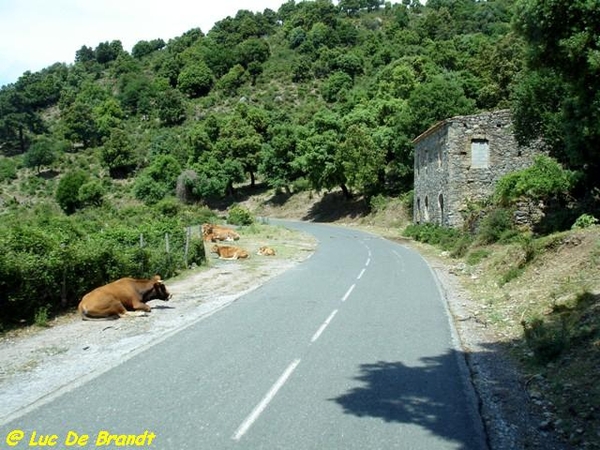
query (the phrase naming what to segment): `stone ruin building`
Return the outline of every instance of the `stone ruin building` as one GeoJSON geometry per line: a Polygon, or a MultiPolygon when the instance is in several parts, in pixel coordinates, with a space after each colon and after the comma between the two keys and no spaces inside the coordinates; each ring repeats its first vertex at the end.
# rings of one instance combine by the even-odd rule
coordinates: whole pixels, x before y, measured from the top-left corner
{"type": "Polygon", "coordinates": [[[510,110],[500,110],[469,116],[458,116],[439,122],[414,139],[414,195],[413,222],[418,223],[432,223],[444,226],[457,228],[462,226],[464,221],[463,213],[467,211],[469,203],[485,200],[493,193],[495,183],[505,174],[528,167],[532,164],[534,156],[541,153],[539,149],[532,147],[522,147],[518,145],[513,133],[510,110]]]}

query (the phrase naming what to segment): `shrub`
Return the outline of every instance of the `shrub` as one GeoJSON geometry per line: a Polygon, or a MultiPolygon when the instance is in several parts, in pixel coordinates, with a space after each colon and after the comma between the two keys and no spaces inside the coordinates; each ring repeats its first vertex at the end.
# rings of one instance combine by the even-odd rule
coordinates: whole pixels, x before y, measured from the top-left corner
{"type": "Polygon", "coordinates": [[[189,243],[188,256],[188,265],[200,265],[206,262],[206,256],[204,242],[201,238],[192,238],[189,243]]]}
{"type": "Polygon", "coordinates": [[[499,286],[502,286],[519,277],[523,274],[524,270],[525,269],[521,266],[511,266],[508,270],[501,278],[500,283],[499,281],[499,286]]]}
{"type": "MultiPolygon", "coordinates": [[[[42,323],[47,321],[51,314],[76,305],[83,294],[98,286],[125,276],[147,277],[158,273],[166,279],[176,274],[185,267],[184,249],[186,242],[186,228],[192,224],[195,210],[186,210],[173,217],[157,213],[151,208],[139,207],[116,210],[106,207],[99,209],[88,209],[66,217],[50,207],[42,205],[34,208],[29,212],[19,211],[18,216],[7,212],[0,223],[0,245],[4,251],[0,255],[0,304],[0,330],[18,323],[42,323]],[[169,243],[167,249],[165,234],[169,243]]],[[[189,247],[188,260],[200,265],[205,259],[202,240],[192,239],[189,247]]]]}
{"type": "Polygon", "coordinates": [[[181,211],[181,205],[179,201],[173,197],[168,197],[158,202],[155,206],[155,209],[159,211],[162,216],[167,217],[176,217],[181,211]]]}
{"type": "Polygon", "coordinates": [[[192,98],[200,97],[209,93],[214,83],[214,77],[213,73],[206,63],[202,61],[194,61],[182,69],[178,77],[177,85],[180,90],[187,95],[192,98]]]}
{"type": "Polygon", "coordinates": [[[4,157],[0,157],[0,183],[8,180],[12,180],[17,178],[17,165],[13,159],[6,158],[4,157]]]}
{"type": "Polygon", "coordinates": [[[453,258],[460,258],[464,257],[467,253],[473,241],[472,237],[468,234],[461,234],[460,236],[452,245],[450,256],[453,258]]]}
{"type": "Polygon", "coordinates": [[[512,233],[513,226],[510,212],[505,209],[494,209],[487,214],[481,221],[477,234],[478,240],[481,244],[489,244],[497,242],[501,240],[506,240],[512,233]]]}
{"type": "Polygon", "coordinates": [[[103,163],[109,170],[111,177],[116,178],[123,178],[133,171],[136,165],[136,160],[134,154],[134,145],[130,137],[126,131],[119,129],[113,129],[109,137],[102,147],[101,154],[101,159],[103,163]]]}
{"type": "Polygon", "coordinates": [[[414,190],[410,190],[401,196],[402,202],[407,210],[412,216],[414,204],[414,190]]]}
{"type": "Polygon", "coordinates": [[[576,173],[563,168],[555,159],[542,155],[535,158],[533,165],[528,168],[508,174],[501,178],[498,182],[495,189],[494,197],[497,202],[504,205],[512,204],[520,198],[525,197],[536,200],[541,200],[566,194],[576,182],[576,173]]]}
{"type": "Polygon", "coordinates": [[[49,166],[57,159],[59,146],[60,147],[61,143],[46,137],[41,136],[28,149],[24,156],[24,165],[29,168],[35,168],[39,172],[42,166],[49,166]]]}
{"type": "Polygon", "coordinates": [[[471,239],[466,235],[457,229],[444,227],[429,223],[423,224],[411,224],[406,227],[403,233],[406,237],[411,237],[418,241],[439,247],[446,251],[451,251],[460,247],[460,251],[455,254],[463,256],[468,246],[464,245],[471,239]]]}
{"type": "Polygon", "coordinates": [[[136,177],[133,187],[134,196],[148,205],[154,205],[164,198],[170,191],[169,187],[164,183],[155,180],[145,174],[136,177]]]}
{"type": "Polygon", "coordinates": [[[35,324],[40,327],[47,327],[48,325],[48,312],[50,304],[45,306],[41,307],[36,310],[34,320],[35,324]]]}
{"type": "Polygon", "coordinates": [[[88,180],[87,174],[82,171],[75,171],[65,174],[60,180],[56,192],[56,200],[65,213],[69,214],[73,213],[83,205],[79,197],[79,190],[88,180]]]}
{"type": "Polygon", "coordinates": [[[481,249],[476,249],[470,252],[467,257],[466,259],[466,263],[470,265],[475,265],[479,264],[482,260],[486,258],[492,253],[491,250],[480,248],[481,249]]]}
{"type": "Polygon", "coordinates": [[[100,181],[95,180],[84,183],[79,189],[78,194],[78,199],[81,206],[99,206],[103,203],[103,199],[106,192],[104,187],[100,181]]]}
{"type": "Polygon", "coordinates": [[[176,195],[179,200],[184,203],[192,203],[196,200],[198,200],[197,196],[194,193],[194,185],[199,177],[196,172],[190,169],[185,169],[178,177],[176,183],[176,195]]]}
{"type": "Polygon", "coordinates": [[[577,229],[588,228],[590,227],[598,224],[598,218],[597,220],[594,216],[587,214],[582,214],[582,215],[578,217],[572,226],[572,229],[577,229]]]}
{"type": "Polygon", "coordinates": [[[388,203],[388,199],[383,195],[379,194],[374,196],[370,199],[370,205],[371,209],[375,212],[379,212],[385,210],[386,207],[388,203]]]}
{"type": "Polygon", "coordinates": [[[249,225],[253,223],[254,219],[251,213],[247,209],[242,207],[238,205],[234,205],[229,211],[228,215],[227,222],[234,225],[249,225]]]}

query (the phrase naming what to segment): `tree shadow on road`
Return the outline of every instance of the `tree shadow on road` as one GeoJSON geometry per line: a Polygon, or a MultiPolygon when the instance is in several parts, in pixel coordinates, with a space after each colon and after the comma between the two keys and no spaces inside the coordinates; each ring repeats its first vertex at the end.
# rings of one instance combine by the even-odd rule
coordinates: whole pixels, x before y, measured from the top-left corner
{"type": "Polygon", "coordinates": [[[400,362],[389,362],[383,361],[360,365],[359,374],[353,377],[365,385],[353,388],[345,394],[331,400],[341,405],[345,413],[363,417],[376,417],[388,422],[415,424],[448,441],[457,445],[462,449],[485,449],[486,445],[473,396],[467,399],[470,404],[465,406],[465,384],[452,373],[456,375],[457,353],[452,351],[444,355],[433,357],[422,358],[419,365],[412,367],[400,362]]]}
{"type": "Polygon", "coordinates": [[[552,431],[539,429],[541,410],[532,404],[528,390],[528,383],[514,368],[513,363],[506,358],[506,348],[514,346],[514,342],[484,344],[482,351],[465,353],[461,351],[451,350],[442,355],[421,358],[418,362],[409,365],[400,361],[380,361],[362,364],[358,368],[355,386],[342,395],[331,399],[343,408],[344,413],[362,417],[374,417],[389,423],[415,424],[447,442],[449,447],[464,450],[492,448],[504,449],[523,448],[539,448],[568,450],[572,448],[552,431]],[[484,425],[481,415],[487,418],[484,425]],[[472,386],[475,379],[476,389],[472,386]]]}

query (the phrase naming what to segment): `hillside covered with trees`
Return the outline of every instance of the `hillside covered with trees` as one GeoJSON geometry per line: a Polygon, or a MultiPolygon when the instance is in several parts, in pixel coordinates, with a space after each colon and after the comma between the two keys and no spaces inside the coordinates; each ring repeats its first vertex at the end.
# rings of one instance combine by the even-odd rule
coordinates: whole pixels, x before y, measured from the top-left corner
{"type": "Polygon", "coordinates": [[[211,217],[206,205],[223,198],[234,202],[240,185],[260,185],[287,192],[340,189],[346,197],[383,198],[410,195],[413,179],[412,140],[436,122],[449,117],[502,108],[512,108],[518,137],[524,143],[543,136],[555,159],[575,175],[568,194],[593,212],[598,165],[600,56],[598,35],[600,16],[593,2],[546,2],[539,0],[429,0],[425,6],[415,0],[384,4],[381,0],[287,1],[276,11],[251,12],[243,10],[216,23],[211,30],[190,29],[171,40],[140,41],[128,53],[118,40],[78,49],[73,64],[55,64],[35,73],[25,72],[16,83],[0,88],[0,242],[4,251],[0,256],[0,327],[19,320],[31,321],[40,310],[54,311],[71,306],[90,286],[126,274],[177,273],[183,263],[151,256],[149,247],[165,246],[147,241],[144,248],[140,235],[160,238],[171,231],[174,247],[184,247],[184,228],[211,217]],[[78,286],[72,293],[65,286],[78,286]]]}

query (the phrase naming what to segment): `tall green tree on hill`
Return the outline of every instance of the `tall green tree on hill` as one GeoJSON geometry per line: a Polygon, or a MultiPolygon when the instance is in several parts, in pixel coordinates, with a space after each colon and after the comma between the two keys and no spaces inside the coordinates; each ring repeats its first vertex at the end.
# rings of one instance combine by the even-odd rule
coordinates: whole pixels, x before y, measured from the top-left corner
{"type": "Polygon", "coordinates": [[[553,155],[570,167],[582,171],[589,186],[599,186],[600,182],[597,175],[600,168],[600,77],[600,10],[596,0],[557,1],[517,0],[516,5],[515,25],[517,32],[526,40],[528,51],[527,68],[514,94],[514,108],[517,136],[523,142],[528,142],[541,135],[551,147],[553,155]]]}

